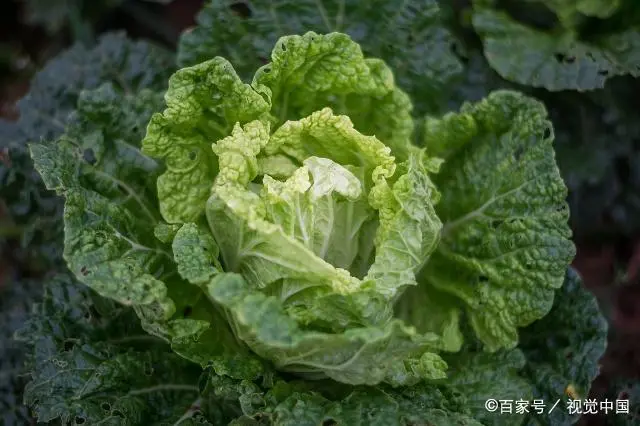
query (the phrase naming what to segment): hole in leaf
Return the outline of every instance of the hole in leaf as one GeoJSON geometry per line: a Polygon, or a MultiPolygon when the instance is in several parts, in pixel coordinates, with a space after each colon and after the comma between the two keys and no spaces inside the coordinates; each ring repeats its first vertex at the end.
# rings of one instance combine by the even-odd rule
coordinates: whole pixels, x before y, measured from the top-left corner
{"type": "Polygon", "coordinates": [[[191,315],[192,311],[192,307],[188,305],[184,308],[183,313],[183,317],[187,318],[188,317],[191,315]]]}
{"type": "Polygon", "coordinates": [[[229,7],[234,14],[242,18],[248,18],[252,16],[252,12],[249,6],[244,2],[238,2],[231,4],[229,7]]]}
{"type": "Polygon", "coordinates": [[[287,47],[286,44],[282,43],[281,46],[281,50],[283,51],[287,51],[287,47]]]}
{"type": "Polygon", "coordinates": [[[328,419],[328,420],[323,421],[322,426],[336,426],[337,424],[337,422],[336,421],[332,419],[328,419]]]}
{"type": "Polygon", "coordinates": [[[197,157],[197,155],[196,151],[190,151],[188,155],[190,160],[193,161],[195,161],[197,157]]]}
{"type": "Polygon", "coordinates": [[[450,45],[450,51],[460,59],[463,63],[468,63],[469,61],[469,57],[468,59],[467,55],[463,54],[463,50],[458,42],[451,42],[450,45]]]}
{"type": "Polygon", "coordinates": [[[561,52],[558,52],[553,55],[558,62],[571,64],[571,63],[575,62],[576,58],[573,56],[567,55],[561,52]]]}
{"type": "Polygon", "coordinates": [[[544,131],[543,136],[544,139],[547,139],[551,137],[552,132],[551,128],[547,127],[544,131]]]}
{"type": "Polygon", "coordinates": [[[488,282],[488,280],[489,280],[487,276],[481,275],[480,275],[478,279],[480,283],[481,282],[488,282]]]}
{"type": "Polygon", "coordinates": [[[602,70],[598,71],[598,75],[605,77],[609,75],[609,71],[605,69],[606,70],[602,70]]]}
{"type": "Polygon", "coordinates": [[[63,350],[67,352],[71,351],[74,348],[75,344],[73,341],[69,340],[65,340],[64,344],[63,345],[63,350]]]}
{"type": "Polygon", "coordinates": [[[87,276],[89,274],[89,270],[85,267],[87,266],[83,266],[80,271],[83,276],[87,276]]]}
{"type": "Polygon", "coordinates": [[[500,226],[503,222],[504,221],[499,219],[495,219],[491,221],[491,226],[495,229],[500,226]]]}
{"type": "Polygon", "coordinates": [[[515,161],[519,161],[521,158],[525,150],[523,146],[517,146],[514,152],[514,157],[515,161]]]}
{"type": "Polygon", "coordinates": [[[109,403],[105,402],[104,401],[101,405],[101,407],[104,411],[108,411],[107,412],[111,410],[111,405],[109,403]]]}
{"type": "Polygon", "coordinates": [[[149,364],[145,364],[143,372],[144,371],[145,376],[150,376],[152,375],[154,370],[153,371],[153,366],[149,364]]]}
{"type": "Polygon", "coordinates": [[[75,424],[77,425],[81,425],[85,423],[86,421],[86,419],[82,417],[78,416],[76,416],[74,420],[75,424]]]}
{"type": "Polygon", "coordinates": [[[94,151],[90,148],[86,149],[85,149],[83,153],[83,157],[84,161],[91,165],[94,165],[97,161],[94,151]]]}

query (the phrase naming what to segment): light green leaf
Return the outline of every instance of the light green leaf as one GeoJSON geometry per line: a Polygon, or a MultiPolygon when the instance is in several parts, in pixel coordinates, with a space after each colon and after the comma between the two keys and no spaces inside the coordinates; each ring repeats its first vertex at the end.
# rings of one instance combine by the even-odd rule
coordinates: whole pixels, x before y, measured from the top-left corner
{"type": "MultiPolygon", "coordinates": [[[[319,239],[319,245],[311,239],[320,237],[317,227],[329,231],[329,237],[335,230],[326,223],[328,210],[335,202],[333,193],[317,206],[314,202],[312,189],[323,182],[311,184],[309,169],[304,167],[287,182],[280,184],[267,176],[260,196],[246,186],[256,175],[256,159],[262,146],[265,152],[273,152],[286,142],[294,149],[327,152],[329,145],[334,147],[332,158],[348,163],[352,159],[358,162],[358,151],[366,165],[383,164],[375,168],[383,178],[385,171],[383,161],[375,161],[379,156],[388,163],[392,160],[386,147],[372,137],[366,137],[355,132],[346,118],[332,116],[330,111],[323,111],[300,122],[290,122],[281,128],[269,139],[267,125],[259,121],[249,123],[243,128],[236,126],[232,135],[219,142],[215,148],[220,160],[220,171],[207,207],[207,216],[210,228],[220,249],[225,271],[241,273],[250,285],[278,295],[283,302],[288,301],[298,318],[306,322],[320,321],[329,327],[344,327],[349,323],[360,324],[388,319],[390,309],[379,312],[372,308],[385,306],[380,297],[366,298],[363,293],[355,299],[354,292],[367,291],[367,286],[349,274],[347,270],[339,269],[314,253],[314,249],[322,250],[325,238],[319,239]],[[321,131],[317,132],[316,144],[303,144],[306,127],[313,133],[317,126],[321,131]],[[291,197],[310,189],[288,204],[281,198],[286,195],[291,197]],[[327,308],[333,310],[333,324],[329,325],[327,308]],[[364,318],[364,310],[369,311],[374,317],[364,318]],[[344,126],[331,126],[332,121],[344,126]],[[342,312],[348,308],[353,311],[342,312]]],[[[351,203],[347,198],[342,203],[351,203]]]]}
{"type": "Polygon", "coordinates": [[[423,333],[436,330],[442,337],[442,350],[449,352],[457,352],[461,349],[464,338],[460,330],[460,318],[461,308],[456,298],[450,294],[440,291],[435,288],[420,285],[408,287],[394,306],[394,316],[415,327],[419,332],[423,333]]]}
{"type": "MultiPolygon", "coordinates": [[[[417,150],[408,162],[396,168],[388,148],[375,138],[362,135],[354,130],[347,117],[333,115],[328,108],[296,122],[290,121],[281,127],[267,140],[267,132],[257,132],[254,127],[265,126],[259,122],[250,123],[243,129],[237,126],[232,136],[219,142],[215,148],[220,159],[220,172],[207,211],[210,227],[220,248],[226,270],[241,273],[251,286],[262,288],[275,283],[282,298],[286,300],[299,290],[308,288],[313,297],[296,296],[296,303],[303,303],[303,299],[316,306],[322,286],[337,296],[370,289],[387,299],[396,296],[408,285],[415,285],[415,272],[435,248],[441,224],[432,207],[439,197],[427,174],[426,159],[417,150]],[[351,198],[361,191],[370,190],[368,201],[373,209],[366,207],[364,199],[353,200],[327,197],[318,202],[314,194],[324,178],[305,165],[284,183],[265,177],[261,196],[244,187],[255,177],[255,166],[258,149],[263,146],[267,156],[284,154],[296,161],[310,165],[322,161],[334,168],[341,167],[343,177],[348,168],[352,187],[358,181],[359,188],[347,196],[351,198]],[[363,283],[338,266],[349,266],[354,262],[369,261],[372,247],[368,216],[372,216],[378,210],[380,224],[375,234],[376,254],[363,283]],[[336,264],[320,255],[333,252],[324,248],[333,244],[331,235],[342,230],[345,219],[351,221],[349,236],[351,247],[347,257],[336,264]],[[352,171],[362,176],[359,181],[352,171]],[[357,235],[365,231],[369,235],[357,235]]],[[[384,318],[376,315],[375,322],[384,318]]]]}
{"type": "MultiPolygon", "coordinates": [[[[260,0],[240,4],[231,0],[210,0],[197,18],[198,25],[184,32],[180,40],[178,51],[179,66],[191,66],[218,55],[229,58],[244,79],[250,79],[257,68],[270,57],[270,52],[280,37],[312,31],[319,33],[344,32],[360,45],[366,56],[381,58],[392,68],[399,87],[410,94],[416,104],[418,114],[439,112],[447,98],[447,94],[463,70],[462,64],[454,53],[455,41],[445,24],[437,0],[414,0],[399,2],[387,0],[373,0],[366,2],[355,0],[280,0],[276,2],[260,0]]],[[[368,112],[383,121],[401,119],[397,113],[385,115],[379,103],[368,112]]],[[[394,101],[385,102],[391,112],[394,101]]]]}
{"type": "Polygon", "coordinates": [[[413,130],[413,122],[411,115],[412,105],[407,95],[395,86],[392,72],[382,60],[365,58],[359,46],[347,34],[333,33],[323,35],[309,32],[302,36],[286,36],[279,39],[271,55],[271,62],[257,70],[251,86],[265,95],[272,105],[272,113],[280,124],[288,120],[298,120],[326,107],[330,107],[338,114],[348,115],[357,130],[366,135],[373,135],[390,147],[394,155],[401,160],[406,158],[413,130]]]}
{"type": "Polygon", "coordinates": [[[377,291],[391,298],[398,298],[405,288],[416,285],[415,274],[429,258],[439,242],[442,224],[434,208],[440,197],[428,174],[429,162],[422,151],[416,151],[410,156],[408,161],[400,165],[396,173],[397,179],[391,187],[383,182],[373,188],[369,198],[370,203],[379,213],[379,226],[376,234],[375,245],[376,251],[374,260],[365,279],[373,280],[377,291]]]}
{"type": "Polygon", "coordinates": [[[154,235],[157,239],[163,243],[168,244],[172,242],[175,236],[182,226],[179,224],[168,224],[164,222],[160,222],[155,226],[154,231],[154,235]]]}
{"type": "Polygon", "coordinates": [[[222,269],[217,259],[219,254],[219,250],[209,231],[201,229],[195,224],[189,223],[183,225],[177,232],[173,240],[172,247],[174,257],[178,271],[182,277],[193,284],[200,284],[208,282],[212,276],[220,272],[222,269]]]}
{"type": "Polygon", "coordinates": [[[203,214],[206,201],[218,168],[217,159],[210,150],[211,144],[229,135],[236,122],[245,123],[259,118],[269,110],[269,104],[248,85],[242,83],[229,63],[224,58],[215,58],[195,66],[181,69],[171,77],[165,99],[167,107],[163,113],[154,114],[148,126],[147,134],[142,143],[143,153],[164,160],[167,169],[158,180],[158,194],[162,216],[168,223],[183,223],[196,220],[203,214]]]}
{"type": "Polygon", "coordinates": [[[446,365],[436,354],[424,354],[437,343],[438,337],[432,334],[418,335],[414,329],[404,326],[398,321],[390,321],[384,327],[352,328],[342,333],[326,333],[302,329],[285,312],[281,303],[273,296],[269,297],[251,288],[239,274],[219,274],[214,277],[207,287],[208,295],[213,301],[223,306],[229,313],[229,319],[234,326],[234,333],[258,354],[274,363],[277,369],[312,378],[328,377],[343,383],[372,385],[384,381],[396,385],[414,384],[427,377],[441,377],[446,365]]]}
{"type": "MultiPolygon", "coordinates": [[[[462,134],[467,144],[456,142],[439,174],[432,178],[443,196],[435,209],[444,224],[441,242],[420,274],[420,284],[428,294],[432,287],[458,297],[476,334],[489,351],[514,347],[518,341],[517,327],[525,327],[548,313],[553,302],[554,290],[562,285],[566,268],[575,254],[568,225],[568,211],[565,199],[567,191],[556,166],[552,145],[552,128],[542,104],[515,92],[498,91],[476,104],[466,104],[458,114],[467,118],[453,121],[473,123],[462,134]]],[[[454,140],[456,136],[444,134],[445,125],[428,127],[425,136],[427,150],[432,145],[441,146],[435,138],[454,140]],[[438,129],[433,135],[428,128],[438,129]]],[[[451,131],[459,131],[453,125],[451,131]]]]}
{"type": "Polygon", "coordinates": [[[373,219],[373,211],[366,202],[366,198],[362,196],[363,186],[360,180],[347,169],[326,158],[308,157],[304,162],[304,167],[300,168],[285,182],[278,181],[268,176],[264,177],[263,191],[267,218],[273,223],[280,225],[285,232],[299,241],[319,257],[336,267],[349,270],[359,251],[357,238],[364,223],[373,219]]]}

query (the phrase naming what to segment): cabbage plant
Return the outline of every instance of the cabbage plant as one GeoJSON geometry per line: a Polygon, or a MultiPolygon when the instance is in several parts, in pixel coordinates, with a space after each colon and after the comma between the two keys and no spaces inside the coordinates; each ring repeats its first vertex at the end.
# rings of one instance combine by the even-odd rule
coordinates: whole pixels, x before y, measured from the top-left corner
{"type": "MultiPolygon", "coordinates": [[[[206,369],[206,379],[194,390],[200,407],[205,394],[234,408],[216,410],[220,422],[268,421],[277,424],[354,424],[356,417],[380,424],[495,424],[479,400],[493,395],[478,373],[491,371],[515,399],[552,394],[565,385],[585,393],[597,370],[592,354],[602,354],[605,327],[593,299],[574,296],[594,312],[593,352],[578,371],[554,373],[559,381],[539,384],[517,372],[529,365],[543,367],[554,362],[522,351],[547,341],[537,320],[566,323],[570,315],[549,315],[557,293],[565,304],[580,290],[576,275],[567,269],[575,254],[568,223],[567,191],[555,163],[553,128],[542,103],[515,91],[495,91],[477,103],[465,103],[458,112],[415,120],[410,97],[395,84],[393,71],[380,59],[365,57],[359,45],[344,33],[309,33],[279,38],[268,63],[257,70],[250,83],[241,80],[228,60],[218,56],[174,72],[165,94],[145,89],[133,93],[108,84],[81,94],[75,118],[57,142],[31,145],[32,158],[47,187],[64,196],[64,257],[72,274],[106,301],[133,308],[145,333],[167,344],[178,357],[206,369]],[[141,117],[149,120],[143,140],[137,138],[141,117]]],[[[105,412],[117,411],[134,424],[129,412],[113,402],[105,412]]],[[[122,385],[114,365],[106,376],[122,385]]],[[[139,358],[132,357],[124,370],[131,371],[139,358]]],[[[79,419],[91,418],[90,410],[82,408],[79,419]]],[[[522,416],[507,420],[510,425],[525,421],[522,416]]],[[[75,402],[91,395],[75,393],[75,402]]]]}

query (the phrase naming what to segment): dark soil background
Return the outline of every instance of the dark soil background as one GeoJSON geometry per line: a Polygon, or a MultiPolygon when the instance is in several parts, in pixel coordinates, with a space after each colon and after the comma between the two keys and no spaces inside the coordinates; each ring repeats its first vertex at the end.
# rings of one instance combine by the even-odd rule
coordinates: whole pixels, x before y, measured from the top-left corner
{"type": "MultiPolygon", "coordinates": [[[[574,264],[581,274],[587,287],[597,296],[603,311],[610,321],[609,347],[601,362],[601,373],[593,385],[591,397],[598,400],[628,397],[628,389],[640,381],[640,235],[626,235],[598,241],[577,242],[578,254],[574,264]]],[[[67,25],[53,34],[42,27],[26,24],[24,3],[14,0],[1,0],[0,5],[0,117],[13,120],[17,118],[16,101],[26,93],[30,78],[45,62],[78,39],[80,31],[67,25]]],[[[89,30],[95,35],[110,30],[125,29],[131,37],[152,39],[168,47],[174,47],[182,30],[194,25],[195,15],[202,5],[203,0],[176,0],[166,5],[141,1],[124,1],[117,7],[95,10],[82,10],[88,19],[89,30]]],[[[10,246],[0,252],[0,297],[15,275],[36,278],[42,271],[33,270],[29,264],[22,264],[11,256],[12,250],[10,246]]],[[[5,237],[15,231],[17,240],[19,229],[12,229],[4,200],[0,199],[0,229],[5,237]]],[[[602,425],[611,424],[607,418],[595,416],[581,419],[580,425],[602,425]]],[[[7,152],[0,151],[0,160],[9,167],[11,163],[7,152]]]]}

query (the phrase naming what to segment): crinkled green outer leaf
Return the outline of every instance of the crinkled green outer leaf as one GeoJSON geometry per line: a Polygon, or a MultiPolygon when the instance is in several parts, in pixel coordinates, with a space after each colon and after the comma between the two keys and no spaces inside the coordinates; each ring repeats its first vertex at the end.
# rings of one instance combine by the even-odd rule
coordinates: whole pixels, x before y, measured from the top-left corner
{"type": "Polygon", "coordinates": [[[40,422],[60,421],[64,424],[149,425],[216,425],[220,424],[313,425],[332,420],[340,424],[406,425],[417,424],[476,426],[481,425],[470,416],[464,396],[449,387],[423,384],[395,389],[384,387],[377,389],[368,387],[354,388],[328,381],[286,381],[272,371],[265,371],[258,380],[249,380],[218,373],[211,369],[199,380],[201,369],[175,355],[165,343],[145,333],[131,309],[99,296],[67,275],[58,275],[51,279],[42,303],[35,306],[33,313],[17,336],[33,348],[29,366],[31,372],[25,400],[40,422]]]}
{"type": "Polygon", "coordinates": [[[54,139],[63,133],[70,117],[70,113],[75,109],[78,97],[83,90],[94,89],[109,81],[121,90],[132,93],[142,89],[159,89],[166,86],[166,81],[175,68],[172,55],[163,49],[150,43],[128,39],[124,33],[109,33],[102,36],[96,45],[89,49],[79,43],[50,61],[33,79],[29,93],[17,103],[20,114],[17,124],[19,128],[19,138],[9,142],[9,146],[22,146],[22,150],[26,150],[26,143],[54,139]]]}
{"type": "Polygon", "coordinates": [[[236,123],[244,123],[259,118],[270,110],[268,103],[247,84],[242,83],[230,64],[224,58],[216,58],[192,67],[179,70],[170,78],[165,100],[167,107],[163,113],[156,113],[149,124],[142,145],[144,154],[165,160],[166,170],[158,180],[158,193],[162,216],[168,223],[182,223],[195,221],[203,214],[206,201],[210,194],[210,188],[217,171],[217,161],[210,149],[212,143],[227,136],[236,123]]]}
{"type": "Polygon", "coordinates": [[[436,330],[442,338],[441,349],[448,352],[456,352],[461,349],[464,339],[463,335],[460,329],[460,315],[461,309],[456,297],[432,287],[424,285],[408,287],[394,306],[394,313],[396,317],[415,327],[418,331],[424,333],[436,330]]]}
{"type": "MultiPolygon", "coordinates": [[[[0,237],[0,255],[18,270],[26,268],[30,274],[38,275],[62,268],[62,202],[57,196],[46,190],[34,168],[27,149],[27,143],[53,139],[60,135],[75,118],[73,113],[79,95],[83,90],[94,88],[106,82],[111,82],[130,91],[150,87],[163,87],[173,68],[173,57],[168,51],[149,43],[129,40],[121,32],[102,35],[95,45],[88,47],[78,44],[63,52],[47,63],[30,82],[29,91],[17,104],[20,116],[17,122],[0,121],[0,144],[6,157],[0,163],[0,198],[6,207],[4,219],[22,231],[19,235],[7,235],[4,231],[0,237]]],[[[37,296],[43,284],[38,280],[10,276],[6,277],[6,290],[0,297],[7,308],[1,310],[8,316],[0,320],[6,333],[1,339],[0,346],[5,352],[1,355],[0,404],[5,424],[22,424],[28,422],[25,412],[19,407],[24,375],[23,367],[24,353],[22,345],[7,341],[17,324],[23,320],[22,313],[37,296]]]]}
{"type": "MultiPolygon", "coordinates": [[[[211,0],[197,17],[198,25],[182,35],[178,51],[178,62],[181,67],[194,65],[219,55],[229,59],[243,79],[249,79],[264,60],[269,58],[272,47],[280,37],[292,34],[302,34],[308,31],[320,33],[341,32],[348,34],[361,45],[366,55],[381,58],[393,69],[400,87],[411,94],[418,114],[440,111],[453,82],[462,73],[462,65],[453,52],[454,39],[444,25],[437,0],[414,0],[402,2],[379,0],[364,2],[353,0],[288,0],[275,2],[260,0],[240,4],[229,0],[211,0]]],[[[398,119],[383,112],[378,104],[378,118],[398,119]]]]}
{"type": "Polygon", "coordinates": [[[425,130],[425,145],[437,155],[446,155],[446,161],[439,174],[434,175],[434,182],[443,196],[435,210],[444,223],[441,242],[420,274],[420,285],[440,290],[458,298],[476,334],[489,351],[514,347],[518,341],[517,328],[529,325],[549,312],[553,303],[554,291],[562,285],[566,268],[575,254],[568,225],[567,190],[558,172],[552,147],[553,133],[542,104],[515,92],[497,90],[480,103],[463,105],[460,113],[445,115],[442,119],[430,121],[425,130]]]}
{"type": "Polygon", "coordinates": [[[126,303],[145,304],[165,301],[166,291],[163,284],[145,273],[143,265],[147,262],[158,262],[162,251],[154,246],[154,239],[148,230],[159,219],[153,208],[155,201],[153,183],[159,167],[153,160],[141,155],[136,147],[136,135],[127,133],[131,125],[139,129],[149,118],[154,106],[161,104],[161,98],[155,92],[142,92],[136,96],[122,94],[109,84],[91,92],[85,92],[78,104],[78,123],[70,128],[56,143],[32,145],[32,155],[36,167],[48,188],[63,193],[66,198],[64,218],[65,224],[65,258],[71,270],[102,295],[109,296],[126,303]],[[131,207],[140,213],[134,214],[128,212],[131,207]]]}
{"type": "MultiPolygon", "coordinates": [[[[32,154],[36,167],[48,187],[65,196],[65,260],[76,277],[103,296],[134,307],[146,331],[169,342],[177,353],[197,363],[206,364],[210,362],[227,374],[253,377],[260,368],[259,363],[246,357],[242,348],[237,345],[230,331],[198,287],[180,278],[180,272],[191,280],[197,272],[185,273],[184,256],[177,256],[175,265],[171,244],[171,232],[163,243],[154,236],[161,223],[154,183],[161,170],[159,164],[139,151],[140,131],[153,112],[162,106],[162,94],[143,90],[135,95],[121,92],[108,84],[94,91],[83,93],[78,105],[77,122],[56,143],[32,145],[32,154]],[[201,345],[199,339],[208,340],[209,345],[201,345]],[[234,356],[220,357],[227,352],[234,356]]],[[[183,232],[177,244],[186,237],[183,232]]]]}
{"type": "Polygon", "coordinates": [[[557,291],[553,308],[547,316],[520,331],[520,347],[528,361],[523,373],[534,386],[534,397],[555,403],[559,398],[561,410],[556,410],[544,417],[532,415],[528,419],[528,424],[543,425],[571,425],[579,420],[580,415],[570,415],[566,409],[569,398],[583,400],[588,397],[591,384],[599,372],[598,363],[606,348],[608,324],[599,309],[597,299],[583,287],[582,282],[576,271],[569,268],[562,288],[557,291]]]}
{"type": "Polygon", "coordinates": [[[479,426],[482,424],[472,418],[467,407],[467,402],[463,395],[447,386],[419,385],[395,389],[384,386],[374,387],[345,387],[334,382],[284,381],[277,376],[263,382],[261,386],[251,382],[231,380],[225,377],[210,375],[206,382],[205,393],[214,395],[220,400],[239,401],[243,415],[235,420],[231,425],[290,425],[311,426],[321,424],[331,424],[348,425],[355,424],[403,426],[426,424],[437,426],[479,426]]]}
{"type": "Polygon", "coordinates": [[[33,313],[16,336],[32,347],[32,355],[29,361],[30,381],[25,390],[25,402],[33,411],[38,421],[43,423],[58,420],[63,424],[146,425],[174,425],[217,424],[224,416],[223,408],[200,396],[198,385],[200,369],[172,352],[170,348],[160,340],[146,334],[140,327],[134,312],[130,309],[100,297],[67,275],[57,275],[48,282],[42,303],[35,305],[33,313]]]}
{"type": "MultiPolygon", "coordinates": [[[[104,83],[110,82],[124,90],[134,92],[144,88],[163,88],[174,67],[174,59],[170,53],[159,47],[146,42],[129,40],[123,33],[109,33],[101,36],[95,46],[88,47],[78,44],[63,52],[46,64],[31,81],[29,92],[18,102],[19,118],[16,123],[0,120],[0,147],[7,149],[8,162],[0,161],[0,198],[5,201],[12,221],[24,229],[19,242],[20,248],[29,246],[29,250],[12,250],[14,258],[29,264],[31,270],[45,271],[60,260],[60,241],[62,234],[59,218],[62,213],[62,205],[59,198],[46,191],[38,174],[34,172],[26,144],[55,139],[64,132],[65,128],[73,119],[73,114],[79,94],[86,89],[93,89],[104,83]]],[[[0,244],[4,245],[9,238],[0,235],[0,244]]]]}
{"type": "Polygon", "coordinates": [[[437,335],[419,335],[399,321],[390,321],[385,327],[351,328],[343,333],[324,333],[301,329],[296,322],[287,316],[276,298],[266,296],[250,289],[241,276],[236,274],[223,274],[215,277],[207,287],[209,297],[232,313],[230,320],[234,327],[234,333],[261,356],[272,361],[279,370],[288,371],[314,379],[329,377],[342,383],[375,385],[382,381],[395,385],[412,384],[426,378],[442,378],[446,365],[438,356],[427,351],[437,343],[437,335]]]}
{"type": "Polygon", "coordinates": [[[640,76],[640,30],[636,28],[629,28],[613,34],[603,35],[590,42],[580,40],[573,31],[544,32],[514,21],[509,15],[485,5],[483,1],[478,1],[474,3],[473,18],[473,26],[483,40],[484,53],[491,66],[505,79],[525,85],[544,88],[551,91],[568,90],[590,90],[602,88],[607,79],[619,75],[629,74],[633,76],[640,76]]]}
{"type": "Polygon", "coordinates": [[[195,284],[203,284],[208,282],[211,278],[222,270],[218,261],[219,249],[209,231],[192,223],[189,223],[184,225],[177,231],[172,244],[172,249],[178,270],[181,276],[188,281],[195,284]]]}
{"type": "Polygon", "coordinates": [[[157,163],[141,154],[137,149],[138,137],[127,133],[130,123],[137,123],[135,128],[142,128],[153,110],[161,105],[161,96],[153,92],[142,92],[136,96],[123,94],[110,85],[105,85],[92,92],[85,92],[79,102],[77,124],[69,129],[56,143],[33,145],[31,149],[34,162],[48,188],[55,190],[66,197],[64,215],[65,237],[64,257],[71,271],[83,282],[102,295],[129,305],[135,305],[143,318],[143,323],[149,331],[156,323],[168,320],[178,307],[168,296],[166,284],[153,274],[163,270],[162,262],[166,258],[171,261],[171,254],[154,239],[153,228],[159,216],[155,208],[154,180],[159,170],[157,163]]]}
{"type": "Polygon", "coordinates": [[[490,399],[501,400],[512,400],[514,405],[516,400],[531,402],[533,398],[533,389],[528,380],[519,374],[525,365],[525,357],[519,349],[508,351],[501,351],[491,354],[474,350],[465,350],[460,353],[446,357],[449,367],[447,383],[467,398],[467,406],[472,416],[483,424],[495,426],[515,426],[523,424],[525,417],[522,413],[517,413],[514,406],[512,413],[489,412],[485,406],[486,401],[490,399]]]}
{"type": "Polygon", "coordinates": [[[272,113],[279,122],[299,119],[328,106],[337,113],[349,116],[358,131],[368,135],[374,135],[392,149],[393,154],[400,160],[406,159],[414,125],[410,113],[412,109],[411,102],[406,94],[395,86],[392,72],[382,60],[364,57],[360,46],[346,34],[334,33],[323,35],[309,32],[301,36],[284,36],[278,40],[271,54],[271,62],[257,70],[251,85],[268,98],[272,106],[272,113]]]}

